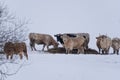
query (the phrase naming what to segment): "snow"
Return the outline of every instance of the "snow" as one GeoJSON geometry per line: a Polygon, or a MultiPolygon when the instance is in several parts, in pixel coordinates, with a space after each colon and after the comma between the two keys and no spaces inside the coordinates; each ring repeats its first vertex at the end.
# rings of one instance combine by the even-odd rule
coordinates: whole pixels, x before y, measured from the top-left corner
{"type": "Polygon", "coordinates": [[[7,80],[14,80],[12,79],[19,80],[119,80],[120,78],[120,55],[93,55],[91,54],[87,55],[81,54],[77,55],[73,54],[52,54],[43,52],[33,51],[29,51],[29,59],[30,60],[26,61],[24,56],[24,59],[20,62],[25,61],[25,66],[23,66],[17,74],[8,77],[7,80]]]}
{"type": "MultiPolygon", "coordinates": [[[[53,36],[54,34],[63,33],[69,33],[88,32],[90,35],[90,40],[89,47],[98,50],[95,41],[97,40],[94,38],[100,34],[106,34],[112,38],[115,37],[120,37],[120,7],[119,2],[120,4],[120,0],[2,0],[0,1],[4,1],[11,13],[15,14],[20,19],[25,17],[25,19],[30,19],[30,23],[27,27],[31,30],[28,32],[34,32],[51,34],[53,36]]],[[[28,62],[26,59],[20,60],[17,62],[24,63],[23,67],[18,71],[18,73],[12,76],[7,77],[7,80],[120,80],[120,55],[88,55],[81,54],[77,55],[71,54],[65,55],[67,54],[53,54],[41,52],[32,51],[28,50],[29,58],[28,62]]],[[[39,50],[42,48],[36,48],[39,50]]],[[[113,49],[111,49],[110,54],[112,50],[113,49]]],[[[26,42],[29,43],[29,41],[26,42]]],[[[14,66],[13,64],[12,67],[14,66]]],[[[19,64],[18,67],[20,66],[19,64]]]]}

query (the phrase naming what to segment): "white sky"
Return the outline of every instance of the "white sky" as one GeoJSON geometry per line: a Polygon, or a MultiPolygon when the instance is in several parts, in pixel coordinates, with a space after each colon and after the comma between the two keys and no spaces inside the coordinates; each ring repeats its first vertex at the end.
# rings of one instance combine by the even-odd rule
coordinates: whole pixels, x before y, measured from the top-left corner
{"type": "MultiPolygon", "coordinates": [[[[100,32],[100,34],[106,34],[111,37],[119,37],[120,35],[120,30],[119,32],[120,26],[120,7],[119,2],[120,4],[120,0],[5,0],[5,4],[9,6],[10,12],[14,13],[17,16],[24,19],[24,18],[29,19],[30,19],[31,24],[29,25],[30,31],[31,32],[35,32],[53,34],[71,32],[86,32],[90,33],[91,39],[91,41],[94,41],[96,36],[98,36],[100,32]]],[[[93,44],[92,42],[91,44],[93,44]]],[[[95,43],[94,44],[95,46],[95,43]]]]}

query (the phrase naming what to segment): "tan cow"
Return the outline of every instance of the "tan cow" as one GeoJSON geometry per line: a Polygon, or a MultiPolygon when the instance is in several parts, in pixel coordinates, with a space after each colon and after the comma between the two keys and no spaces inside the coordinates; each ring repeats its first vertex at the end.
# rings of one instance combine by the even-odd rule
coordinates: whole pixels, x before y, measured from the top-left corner
{"type": "Polygon", "coordinates": [[[96,44],[99,50],[99,54],[102,49],[102,54],[106,54],[104,53],[108,54],[109,52],[110,46],[112,45],[112,41],[111,38],[107,37],[109,36],[103,35],[98,36],[100,37],[96,37],[97,41],[96,40],[96,44]]]}
{"type": "Polygon", "coordinates": [[[70,37],[72,37],[83,36],[85,39],[84,46],[86,50],[89,48],[88,45],[90,40],[90,36],[89,33],[65,33],[63,34],[59,34],[53,35],[57,38],[57,42],[58,40],[63,46],[64,43],[62,39],[61,40],[61,36],[66,35],[70,37]]]}
{"type": "Polygon", "coordinates": [[[90,37],[89,33],[76,33],[77,36],[83,36],[85,39],[84,46],[86,51],[89,47],[88,44],[89,44],[90,38],[90,37]]]}
{"type": "Polygon", "coordinates": [[[21,60],[23,57],[23,53],[25,55],[28,60],[27,48],[25,43],[24,42],[18,43],[6,42],[4,48],[4,52],[6,55],[6,56],[8,60],[10,56],[10,59],[12,59],[14,54],[18,54],[20,57],[21,60]]]}
{"type": "Polygon", "coordinates": [[[42,52],[43,51],[44,51],[45,46],[47,46],[47,50],[48,50],[50,45],[53,45],[55,49],[56,48],[58,47],[58,43],[55,41],[51,35],[45,34],[34,33],[30,33],[29,36],[30,43],[31,49],[32,51],[33,49],[36,50],[35,45],[35,43],[39,45],[39,44],[43,44],[42,52]]]}
{"type": "Polygon", "coordinates": [[[100,54],[102,47],[101,49],[100,41],[102,41],[98,38],[107,38],[107,36],[105,35],[99,35],[99,37],[96,37],[97,41],[96,42],[96,46],[97,46],[99,50],[99,54],[100,54]]]}
{"type": "Polygon", "coordinates": [[[112,41],[112,46],[114,55],[116,52],[117,56],[119,54],[120,44],[120,38],[113,38],[112,41]]]}
{"type": "Polygon", "coordinates": [[[63,39],[65,50],[66,48],[66,53],[70,53],[70,51],[74,50],[72,49],[77,49],[79,51],[76,53],[81,53],[79,52],[84,53],[84,46],[83,46],[85,39],[83,36],[75,37],[74,38],[64,35],[60,37],[63,39]]]}

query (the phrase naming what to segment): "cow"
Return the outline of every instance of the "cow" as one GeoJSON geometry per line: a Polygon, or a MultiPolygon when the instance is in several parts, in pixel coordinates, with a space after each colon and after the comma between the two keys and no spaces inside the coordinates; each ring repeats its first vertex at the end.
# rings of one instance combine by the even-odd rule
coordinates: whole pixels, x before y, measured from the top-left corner
{"type": "Polygon", "coordinates": [[[56,37],[58,42],[60,42],[63,46],[64,43],[61,37],[61,36],[66,35],[70,37],[76,37],[76,35],[67,33],[63,34],[57,34],[53,36],[56,37]]]}
{"type": "Polygon", "coordinates": [[[60,42],[63,46],[64,44],[64,43],[61,37],[61,36],[66,35],[70,37],[74,37],[72,38],[79,36],[83,36],[85,39],[84,46],[86,50],[88,49],[88,45],[90,40],[90,37],[88,33],[66,33],[62,34],[57,34],[53,36],[56,37],[58,42],[60,42]]]}
{"type": "Polygon", "coordinates": [[[88,50],[89,47],[88,46],[90,40],[90,36],[89,33],[77,33],[76,36],[82,36],[86,39],[85,40],[84,44],[85,50],[88,50]]]}
{"type": "Polygon", "coordinates": [[[64,35],[60,37],[62,38],[64,43],[63,46],[64,48],[65,46],[66,52],[66,53],[70,53],[70,51],[74,50],[72,49],[77,49],[79,51],[76,53],[81,53],[79,52],[84,53],[84,46],[83,46],[85,39],[83,36],[75,37],[74,38],[72,37],[66,36],[68,35],[64,35]]]}
{"type": "Polygon", "coordinates": [[[107,38],[107,36],[105,35],[99,35],[99,37],[96,37],[97,41],[96,42],[96,46],[97,46],[99,50],[99,55],[100,53],[102,48],[101,47],[100,43],[100,39],[97,38],[107,38]]]}
{"type": "Polygon", "coordinates": [[[95,38],[97,39],[96,44],[99,50],[99,54],[100,53],[102,49],[102,54],[108,54],[109,52],[110,46],[112,45],[112,41],[111,38],[107,37],[109,36],[103,35],[101,35],[95,38]]]}
{"type": "Polygon", "coordinates": [[[47,46],[47,50],[48,50],[50,45],[53,45],[55,49],[56,48],[57,48],[59,44],[55,41],[51,35],[47,34],[34,33],[30,33],[29,36],[30,44],[32,52],[34,49],[36,52],[35,43],[39,45],[39,44],[43,44],[42,52],[43,51],[44,51],[45,46],[47,46]]]}
{"type": "Polygon", "coordinates": [[[27,48],[25,43],[23,42],[18,42],[14,43],[15,50],[15,54],[19,54],[21,60],[23,57],[23,53],[25,57],[26,55],[26,59],[28,59],[27,48]]]}
{"type": "Polygon", "coordinates": [[[6,42],[4,46],[4,53],[6,54],[6,58],[9,59],[9,56],[11,60],[12,59],[14,54],[18,54],[20,57],[21,60],[23,57],[23,53],[25,55],[28,60],[27,48],[25,43],[23,42],[15,42],[17,43],[10,42],[6,42]]]}
{"type": "Polygon", "coordinates": [[[114,49],[113,50],[114,55],[116,53],[118,55],[119,55],[120,43],[120,38],[116,38],[118,37],[112,39],[112,46],[110,46],[114,49]]]}
{"type": "Polygon", "coordinates": [[[8,60],[10,55],[11,60],[14,53],[14,48],[15,48],[13,43],[11,42],[6,42],[4,46],[4,52],[6,55],[6,57],[8,60]]]}

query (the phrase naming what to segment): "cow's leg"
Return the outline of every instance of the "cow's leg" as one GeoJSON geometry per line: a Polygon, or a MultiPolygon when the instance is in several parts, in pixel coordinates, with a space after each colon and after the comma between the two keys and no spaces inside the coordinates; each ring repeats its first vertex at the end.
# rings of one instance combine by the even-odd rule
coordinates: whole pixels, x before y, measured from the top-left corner
{"type": "Polygon", "coordinates": [[[33,51],[33,43],[30,42],[30,46],[32,51],[33,51]]]}
{"type": "Polygon", "coordinates": [[[117,51],[117,55],[119,55],[119,48],[117,51]]]}
{"type": "Polygon", "coordinates": [[[33,47],[31,45],[31,49],[33,52],[33,47]]]}
{"type": "Polygon", "coordinates": [[[23,57],[22,52],[19,53],[20,59],[24,58],[23,57]]]}
{"type": "Polygon", "coordinates": [[[47,44],[47,50],[49,50],[49,46],[47,44]]]}
{"type": "Polygon", "coordinates": [[[44,51],[45,45],[44,43],[42,50],[43,51],[44,51]]]}
{"type": "Polygon", "coordinates": [[[115,50],[113,50],[114,55],[115,54],[115,50]]]}
{"type": "Polygon", "coordinates": [[[68,55],[70,53],[70,49],[68,49],[67,52],[68,55]]]}
{"type": "Polygon", "coordinates": [[[79,54],[80,53],[84,53],[84,47],[81,47],[79,48],[77,53],[79,54]]]}
{"type": "Polygon", "coordinates": [[[77,54],[81,53],[80,52],[80,49],[78,49],[77,54]]]}
{"type": "Polygon", "coordinates": [[[104,50],[102,50],[102,54],[104,54],[104,50]]]}
{"type": "Polygon", "coordinates": [[[72,50],[68,48],[67,53],[69,54],[72,50]]]}
{"type": "Polygon", "coordinates": [[[114,50],[113,48],[113,55],[115,51],[114,50]]]}
{"type": "Polygon", "coordinates": [[[107,50],[106,48],[105,53],[106,54],[110,53],[109,52],[109,49],[107,50]]]}
{"type": "Polygon", "coordinates": [[[34,48],[35,52],[36,51],[35,44],[35,40],[34,39],[30,39],[30,44],[32,52],[34,48]]]}
{"type": "Polygon", "coordinates": [[[10,59],[14,58],[13,57],[13,54],[12,53],[10,59]]]}
{"type": "Polygon", "coordinates": [[[87,44],[86,49],[88,49],[89,48],[87,44]]]}
{"type": "Polygon", "coordinates": [[[113,49],[113,54],[115,54],[115,49],[113,49]]]}
{"type": "Polygon", "coordinates": [[[24,53],[24,57],[25,55],[27,60],[28,60],[28,55],[25,51],[24,53]]]}
{"type": "Polygon", "coordinates": [[[9,59],[9,54],[6,54],[6,58],[9,59]]]}
{"type": "Polygon", "coordinates": [[[31,50],[33,51],[32,44],[30,43],[31,50]]]}
{"type": "Polygon", "coordinates": [[[36,51],[35,44],[34,42],[31,42],[30,45],[32,52],[34,48],[35,52],[36,51]]]}
{"type": "Polygon", "coordinates": [[[36,52],[35,44],[34,42],[33,47],[36,52]]]}
{"type": "Polygon", "coordinates": [[[24,57],[25,55],[28,61],[28,59],[27,48],[25,47],[24,51],[23,49],[24,55],[24,57]]]}
{"type": "Polygon", "coordinates": [[[67,50],[66,48],[66,52],[67,54],[67,50]]]}
{"type": "Polygon", "coordinates": [[[68,55],[68,49],[66,47],[66,52],[68,55]]]}
{"type": "Polygon", "coordinates": [[[85,51],[83,47],[81,49],[82,54],[83,53],[85,53],[85,51]]]}
{"type": "Polygon", "coordinates": [[[101,50],[99,47],[99,55],[101,51],[101,50]]]}

